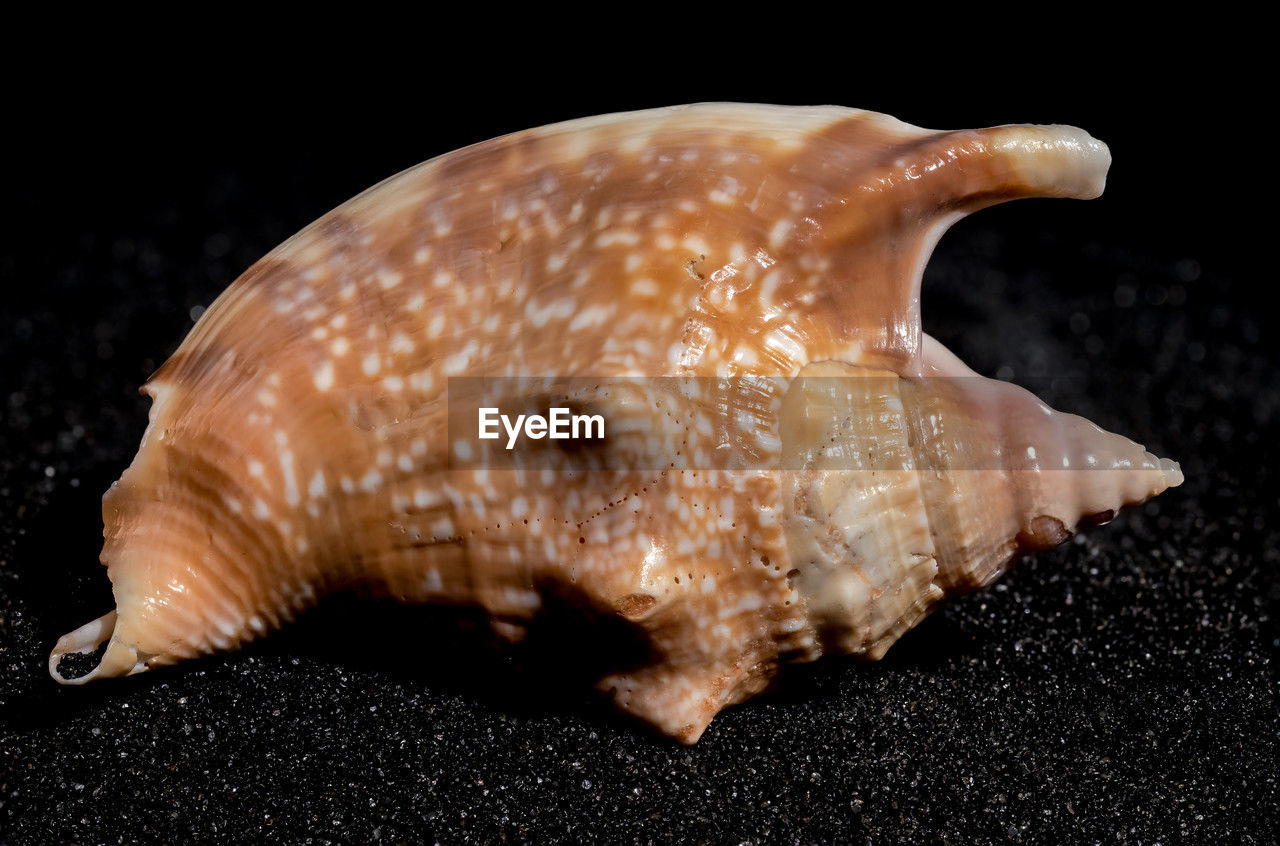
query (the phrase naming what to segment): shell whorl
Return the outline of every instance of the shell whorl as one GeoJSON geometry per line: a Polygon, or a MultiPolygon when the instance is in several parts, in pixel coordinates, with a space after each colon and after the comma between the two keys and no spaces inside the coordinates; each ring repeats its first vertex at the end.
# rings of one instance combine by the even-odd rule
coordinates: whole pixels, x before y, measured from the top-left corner
{"type": "MultiPolygon", "coordinates": [[[[1019,553],[1059,543],[1071,530],[1178,483],[1177,467],[1011,387],[976,376],[920,331],[919,288],[924,262],[942,231],[963,214],[1023,196],[1097,197],[1110,161],[1106,147],[1076,128],[1016,126],[961,132],[929,132],[877,114],[846,109],[710,104],[591,118],[514,134],[449,153],[390,178],[323,217],[255,264],[220,297],[146,388],[155,402],[138,457],[104,499],[105,551],[118,608],[57,642],[49,670],[64,683],[127,674],[240,644],[281,624],[329,590],[360,587],[407,601],[479,605],[509,638],[560,596],[621,620],[647,641],[651,660],[607,674],[599,683],[623,709],[690,743],[720,709],[763,689],[781,660],[805,660],[833,650],[877,657],[948,592],[987,584],[1019,553]],[[563,474],[533,469],[458,468],[449,464],[449,378],[458,377],[715,377],[747,385],[710,413],[707,431],[757,460],[751,466],[563,474]],[[88,651],[109,642],[97,669],[75,680],[59,675],[62,654],[88,651]],[[1006,461],[1031,448],[1033,461],[1006,461]]],[[[630,408],[651,414],[658,408],[642,387],[630,408]]]]}

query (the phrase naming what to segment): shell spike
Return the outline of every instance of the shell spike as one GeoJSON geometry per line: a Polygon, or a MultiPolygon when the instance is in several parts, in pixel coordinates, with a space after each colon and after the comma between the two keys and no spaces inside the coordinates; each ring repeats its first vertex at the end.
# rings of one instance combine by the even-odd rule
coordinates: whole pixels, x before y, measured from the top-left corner
{"type": "Polygon", "coordinates": [[[854,123],[841,126],[831,140],[836,142],[830,157],[846,156],[839,165],[859,174],[853,194],[863,206],[837,205],[834,218],[827,223],[826,238],[833,243],[857,237],[871,221],[880,226],[887,221],[907,232],[914,227],[931,237],[921,252],[924,259],[940,231],[962,216],[1004,201],[1036,197],[1094,199],[1102,194],[1111,161],[1108,146],[1080,128],[1060,125],[1008,125],[975,130],[931,132],[905,137],[881,152],[874,164],[846,150],[857,150],[866,128],[854,123]],[[884,208],[883,215],[864,215],[867,202],[884,208]]]}
{"type": "Polygon", "coordinates": [[[810,151],[792,167],[802,178],[819,181],[832,170],[848,173],[851,203],[841,194],[811,213],[797,243],[807,250],[819,245],[835,268],[875,267],[858,277],[857,291],[819,288],[809,292],[815,303],[813,320],[838,338],[857,342],[868,362],[898,370],[914,361],[920,350],[920,294],[924,268],[936,243],[950,226],[968,214],[1005,201],[1034,197],[1095,198],[1102,193],[1111,159],[1107,146],[1082,130],[1068,126],[1011,125],[964,131],[934,132],[866,117],[838,123],[827,131],[817,156],[810,151]]]}
{"type": "Polygon", "coordinates": [[[1009,125],[980,130],[947,133],[935,142],[938,161],[953,161],[957,166],[945,169],[942,179],[950,179],[951,190],[940,193],[940,207],[971,211],[1005,200],[1032,197],[1094,199],[1102,194],[1111,159],[1107,145],[1077,127],[1057,125],[1009,125]]]}

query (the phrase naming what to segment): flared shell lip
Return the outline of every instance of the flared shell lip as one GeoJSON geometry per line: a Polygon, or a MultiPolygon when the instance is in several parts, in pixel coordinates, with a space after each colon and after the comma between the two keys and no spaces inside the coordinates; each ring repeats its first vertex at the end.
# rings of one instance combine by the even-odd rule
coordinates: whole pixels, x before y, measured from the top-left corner
{"type": "Polygon", "coordinates": [[[137,650],[113,638],[118,615],[115,609],[59,638],[50,654],[48,667],[51,677],[62,685],[81,685],[100,677],[131,675],[146,671],[150,667],[146,662],[138,660],[137,650]],[[99,663],[89,672],[81,676],[67,677],[60,672],[59,665],[64,656],[74,654],[91,654],[110,639],[106,652],[99,663]]]}

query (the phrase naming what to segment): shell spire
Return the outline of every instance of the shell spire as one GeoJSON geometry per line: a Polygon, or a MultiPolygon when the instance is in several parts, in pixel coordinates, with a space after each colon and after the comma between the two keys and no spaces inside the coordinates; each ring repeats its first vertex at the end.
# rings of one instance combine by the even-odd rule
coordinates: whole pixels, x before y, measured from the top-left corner
{"type": "Polygon", "coordinates": [[[624,711],[685,742],[695,742],[717,712],[766,688],[782,663],[842,652],[875,659],[948,593],[986,584],[1017,558],[1181,481],[1177,466],[1073,416],[1052,411],[1020,389],[975,375],[920,330],[920,279],[931,248],[952,221],[989,204],[1025,196],[1096,197],[1110,163],[1106,146],[1073,127],[1013,126],[962,132],[931,132],[879,114],[840,108],[705,104],[584,119],[500,137],[420,164],[345,203],[262,258],[221,295],[145,389],[154,405],[137,457],[104,498],[104,561],[117,608],[58,640],[49,672],[64,684],[130,674],[240,645],[283,624],[327,592],[353,588],[410,602],[466,605],[484,610],[498,635],[518,640],[535,618],[573,606],[641,647],[601,672],[596,684],[624,711]],[[546,378],[579,386],[567,394],[599,411],[610,435],[569,449],[519,451],[504,465],[493,441],[470,439],[462,383],[509,384],[518,408],[549,400],[546,378]],[[96,669],[75,679],[63,674],[59,659],[106,646],[96,669]]]}
{"type": "Polygon", "coordinates": [[[921,427],[916,442],[921,445],[923,475],[939,552],[939,584],[945,589],[971,589],[983,586],[999,576],[1018,555],[1055,547],[1081,528],[1110,522],[1122,507],[1139,504],[1183,481],[1177,463],[1159,458],[1127,438],[1106,431],[1082,417],[1053,410],[1029,392],[1014,385],[978,376],[927,335],[924,354],[930,376],[916,381],[911,397],[921,427]]]}

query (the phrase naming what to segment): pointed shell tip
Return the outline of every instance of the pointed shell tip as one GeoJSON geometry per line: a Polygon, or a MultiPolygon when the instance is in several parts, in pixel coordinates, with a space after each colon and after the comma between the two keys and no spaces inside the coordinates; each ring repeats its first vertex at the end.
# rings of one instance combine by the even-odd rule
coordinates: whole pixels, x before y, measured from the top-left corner
{"type": "Polygon", "coordinates": [[[1176,487],[1181,485],[1185,478],[1178,462],[1167,458],[1160,458],[1159,461],[1160,468],[1165,476],[1169,487],[1176,487]]]}

